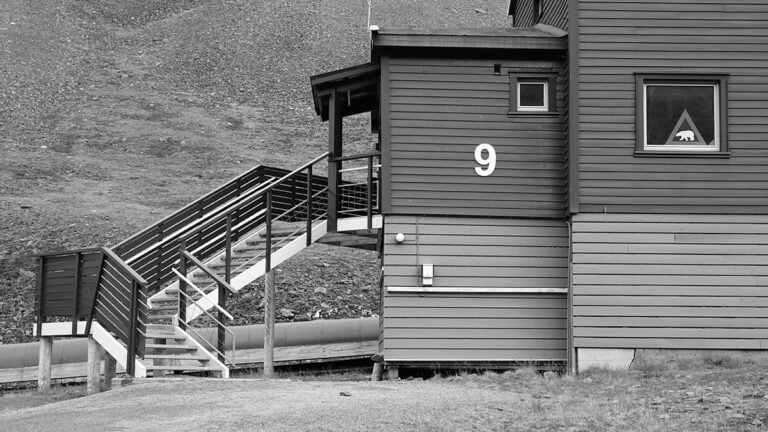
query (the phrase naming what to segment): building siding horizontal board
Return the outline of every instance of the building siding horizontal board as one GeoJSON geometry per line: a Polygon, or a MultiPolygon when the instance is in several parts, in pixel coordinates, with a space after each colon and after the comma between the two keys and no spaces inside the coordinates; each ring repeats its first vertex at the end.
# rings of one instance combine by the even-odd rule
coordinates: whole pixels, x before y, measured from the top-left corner
{"type": "Polygon", "coordinates": [[[565,222],[560,220],[408,216],[390,216],[385,217],[384,238],[383,354],[386,361],[404,362],[437,361],[453,362],[476,361],[503,361],[564,360],[566,356],[566,299],[564,294],[521,293],[517,294],[482,292],[486,288],[567,288],[568,274],[568,234],[565,222]],[[425,263],[434,264],[434,287],[460,287],[468,289],[463,293],[424,293],[388,292],[386,287],[419,287],[419,265],[425,263]],[[395,233],[404,233],[405,241],[399,245],[394,239],[395,233]]]}
{"type": "Polygon", "coordinates": [[[460,59],[387,57],[387,98],[382,99],[388,118],[385,147],[388,178],[384,178],[388,201],[385,205],[385,213],[466,216],[540,217],[553,218],[564,217],[565,170],[564,123],[561,114],[528,116],[510,114],[510,70],[553,70],[557,75],[557,108],[561,113],[564,108],[564,79],[561,65],[557,61],[497,59],[460,59]],[[488,177],[476,175],[475,147],[482,143],[489,143],[494,147],[497,157],[496,170],[488,177]],[[502,64],[502,74],[494,75],[494,63],[502,64]]]}
{"type": "Polygon", "coordinates": [[[768,213],[768,116],[763,108],[768,105],[768,51],[763,48],[768,42],[768,3],[761,1],[687,1],[651,2],[586,0],[578,2],[579,33],[579,143],[580,211],[584,212],[764,214],[768,213]],[[728,145],[731,157],[707,160],[681,157],[635,158],[635,73],[672,73],[687,74],[728,74],[728,145]]]}
{"type": "Polygon", "coordinates": [[[660,214],[575,214],[573,221],[573,323],[574,346],[586,348],[676,348],[699,349],[768,349],[768,219],[761,216],[688,215],[660,214]]]}

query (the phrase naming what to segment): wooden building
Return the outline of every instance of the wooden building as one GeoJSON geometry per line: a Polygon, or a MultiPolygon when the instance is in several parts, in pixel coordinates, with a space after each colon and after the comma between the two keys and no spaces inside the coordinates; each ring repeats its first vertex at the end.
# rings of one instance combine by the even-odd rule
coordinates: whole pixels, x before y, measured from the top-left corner
{"type": "Polygon", "coordinates": [[[661,2],[618,0],[510,0],[514,28],[435,31],[372,29],[371,62],[310,78],[317,115],[329,123],[328,152],[292,171],[257,166],[116,246],[40,256],[38,274],[36,335],[48,338],[40,352],[48,352],[53,335],[92,336],[130,374],[143,377],[149,370],[212,371],[226,377],[235,363],[234,335],[226,339],[227,297],[265,276],[265,352],[270,352],[274,312],[272,269],[315,241],[378,250],[382,261],[379,353],[386,367],[510,367],[521,364],[628,367],[638,349],[768,350],[768,54],[768,4],[763,0],[676,0],[661,2]],[[343,117],[369,112],[379,145],[374,151],[356,155],[343,145],[343,117]],[[217,339],[204,346],[188,323],[216,308],[217,339]],[[367,162],[355,182],[344,179],[354,160],[367,162]],[[209,285],[194,298],[187,292],[201,278],[209,285]],[[327,179],[316,171],[327,162],[327,179]],[[185,351],[186,358],[167,350],[185,351]]]}
{"type": "Polygon", "coordinates": [[[388,366],[457,365],[501,366],[523,362],[570,362],[574,367],[632,360],[636,349],[718,349],[759,350],[768,348],[768,82],[768,25],[768,3],[753,1],[675,1],[660,3],[625,1],[521,0],[508,3],[515,28],[468,31],[373,30],[371,63],[380,69],[378,103],[366,102],[379,129],[382,155],[381,210],[383,216],[381,354],[388,366]]]}

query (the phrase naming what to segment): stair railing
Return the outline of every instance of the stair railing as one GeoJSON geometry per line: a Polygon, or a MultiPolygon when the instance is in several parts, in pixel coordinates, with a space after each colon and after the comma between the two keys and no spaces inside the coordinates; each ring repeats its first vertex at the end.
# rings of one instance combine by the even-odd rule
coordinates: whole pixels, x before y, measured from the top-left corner
{"type": "Polygon", "coordinates": [[[133,376],[135,372],[135,360],[137,356],[143,359],[145,352],[147,312],[147,281],[137,273],[109,248],[102,248],[103,258],[100,268],[96,290],[90,312],[87,319],[85,334],[90,334],[91,323],[95,318],[107,331],[112,333],[126,345],[127,352],[126,359],[126,373],[133,376]]]}
{"type": "Polygon", "coordinates": [[[293,221],[305,220],[307,229],[307,243],[312,244],[312,225],[316,218],[314,201],[327,189],[324,178],[316,177],[313,173],[315,166],[326,159],[329,153],[326,152],[307,163],[276,179],[248,196],[248,200],[240,200],[227,207],[198,226],[181,239],[181,244],[197,244],[197,248],[192,248],[191,256],[208,257],[211,251],[225,249],[225,276],[231,277],[232,270],[231,255],[232,244],[235,238],[234,232],[242,233],[242,229],[234,222],[254,224],[258,222],[265,224],[267,246],[265,255],[266,271],[271,268],[272,224],[276,211],[293,221]],[[203,234],[216,231],[215,227],[223,224],[225,228],[218,235],[212,234],[205,238],[204,242],[198,238],[203,234]],[[247,219],[237,218],[245,210],[251,210],[247,219]],[[259,211],[254,211],[254,203],[263,204],[259,211]]]}
{"type": "MultiPolygon", "coordinates": [[[[185,277],[188,269],[188,264],[191,264],[208,275],[217,284],[218,290],[218,304],[215,305],[219,312],[218,319],[214,319],[217,329],[217,342],[216,349],[222,362],[225,360],[224,349],[227,329],[224,323],[225,319],[235,319],[225,310],[227,293],[235,294],[237,291],[230,285],[229,272],[223,280],[212,270],[185,249],[186,244],[182,241],[179,252],[179,270],[173,269],[173,271],[179,278],[178,326],[183,330],[186,330],[188,323],[186,318],[187,302],[185,297],[191,299],[186,290],[189,283],[204,296],[205,294],[185,277]]],[[[204,313],[212,317],[209,313],[196,302],[194,302],[204,313]]]]}
{"type": "Polygon", "coordinates": [[[361,166],[339,169],[340,174],[351,173],[366,170],[366,177],[363,182],[358,179],[339,182],[336,196],[341,197],[337,201],[338,208],[329,210],[329,219],[334,219],[341,215],[359,215],[362,210],[367,218],[367,229],[372,229],[373,214],[380,209],[379,175],[374,175],[381,167],[380,159],[382,154],[378,151],[328,159],[333,162],[344,163],[363,159],[367,163],[361,166]],[[375,164],[373,159],[378,159],[379,163],[375,164]]]}
{"type": "MultiPolygon", "coordinates": [[[[223,363],[227,363],[231,366],[235,366],[236,346],[236,336],[221,320],[222,315],[231,321],[235,318],[223,308],[222,304],[214,304],[214,306],[219,312],[219,317],[218,319],[206,310],[205,306],[191,296],[184,290],[180,287],[179,292],[179,296],[180,311],[189,304],[193,304],[205,314],[217,327],[217,337],[216,344],[211,343],[208,338],[203,336],[187,321],[177,317],[177,325],[181,328],[192,333],[199,342],[203,343],[212,351],[216,352],[218,359],[223,363]],[[229,335],[231,343],[231,357],[227,357],[226,352],[226,337],[225,333],[229,335]]],[[[201,298],[205,296],[205,292],[198,287],[178,270],[172,269],[180,280],[193,289],[201,298]]]]}

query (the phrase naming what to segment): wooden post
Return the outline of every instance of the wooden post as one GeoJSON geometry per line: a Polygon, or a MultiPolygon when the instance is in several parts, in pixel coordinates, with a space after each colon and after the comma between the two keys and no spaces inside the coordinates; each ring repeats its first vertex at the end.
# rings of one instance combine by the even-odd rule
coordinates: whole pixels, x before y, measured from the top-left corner
{"type": "Polygon", "coordinates": [[[399,380],[399,369],[396,367],[390,366],[386,368],[387,375],[387,379],[390,380],[399,380]]]}
{"type": "Polygon", "coordinates": [[[39,359],[38,364],[39,368],[38,377],[38,391],[43,392],[49,390],[51,386],[52,353],[53,337],[49,336],[40,337],[39,359]]]}
{"type": "Polygon", "coordinates": [[[91,334],[88,338],[87,372],[87,394],[94,394],[99,392],[99,385],[101,370],[101,347],[91,334]]]}
{"type": "Polygon", "coordinates": [[[307,167],[307,180],[306,193],[307,197],[306,202],[306,247],[310,246],[312,243],[312,200],[313,190],[312,186],[313,182],[313,169],[312,165],[307,167]]]}
{"type": "Polygon", "coordinates": [[[126,373],[132,377],[135,375],[135,363],[137,339],[138,327],[138,302],[139,286],[137,280],[131,280],[131,302],[129,322],[128,331],[129,331],[128,338],[126,365],[126,373]]]}
{"type": "Polygon", "coordinates": [[[383,368],[383,364],[378,362],[374,363],[372,372],[371,377],[371,381],[380,381],[382,380],[383,368]]]}
{"type": "Polygon", "coordinates": [[[341,175],[340,170],[342,166],[342,162],[335,161],[335,158],[342,158],[342,121],[341,108],[338,95],[335,91],[330,94],[329,105],[329,148],[328,177],[328,212],[327,229],[328,233],[337,231],[337,217],[340,206],[339,186],[341,182],[341,175]]]}
{"type": "Polygon", "coordinates": [[[116,359],[108,353],[104,353],[104,381],[103,390],[112,390],[112,380],[116,375],[116,359]]]}
{"type": "Polygon", "coordinates": [[[270,268],[265,276],[265,321],[264,344],[264,366],[263,373],[265,378],[274,378],[274,337],[275,315],[275,290],[274,271],[270,268]]]}

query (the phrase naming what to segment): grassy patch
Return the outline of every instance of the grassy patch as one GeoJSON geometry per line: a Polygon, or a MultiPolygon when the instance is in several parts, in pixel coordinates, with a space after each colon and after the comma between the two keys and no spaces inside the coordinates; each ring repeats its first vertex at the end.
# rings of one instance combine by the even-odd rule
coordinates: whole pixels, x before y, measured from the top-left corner
{"type": "Polygon", "coordinates": [[[49,391],[39,392],[34,388],[25,388],[9,390],[0,390],[0,413],[15,410],[39,406],[85,396],[86,389],[84,385],[64,385],[52,387],[49,391]]]}

